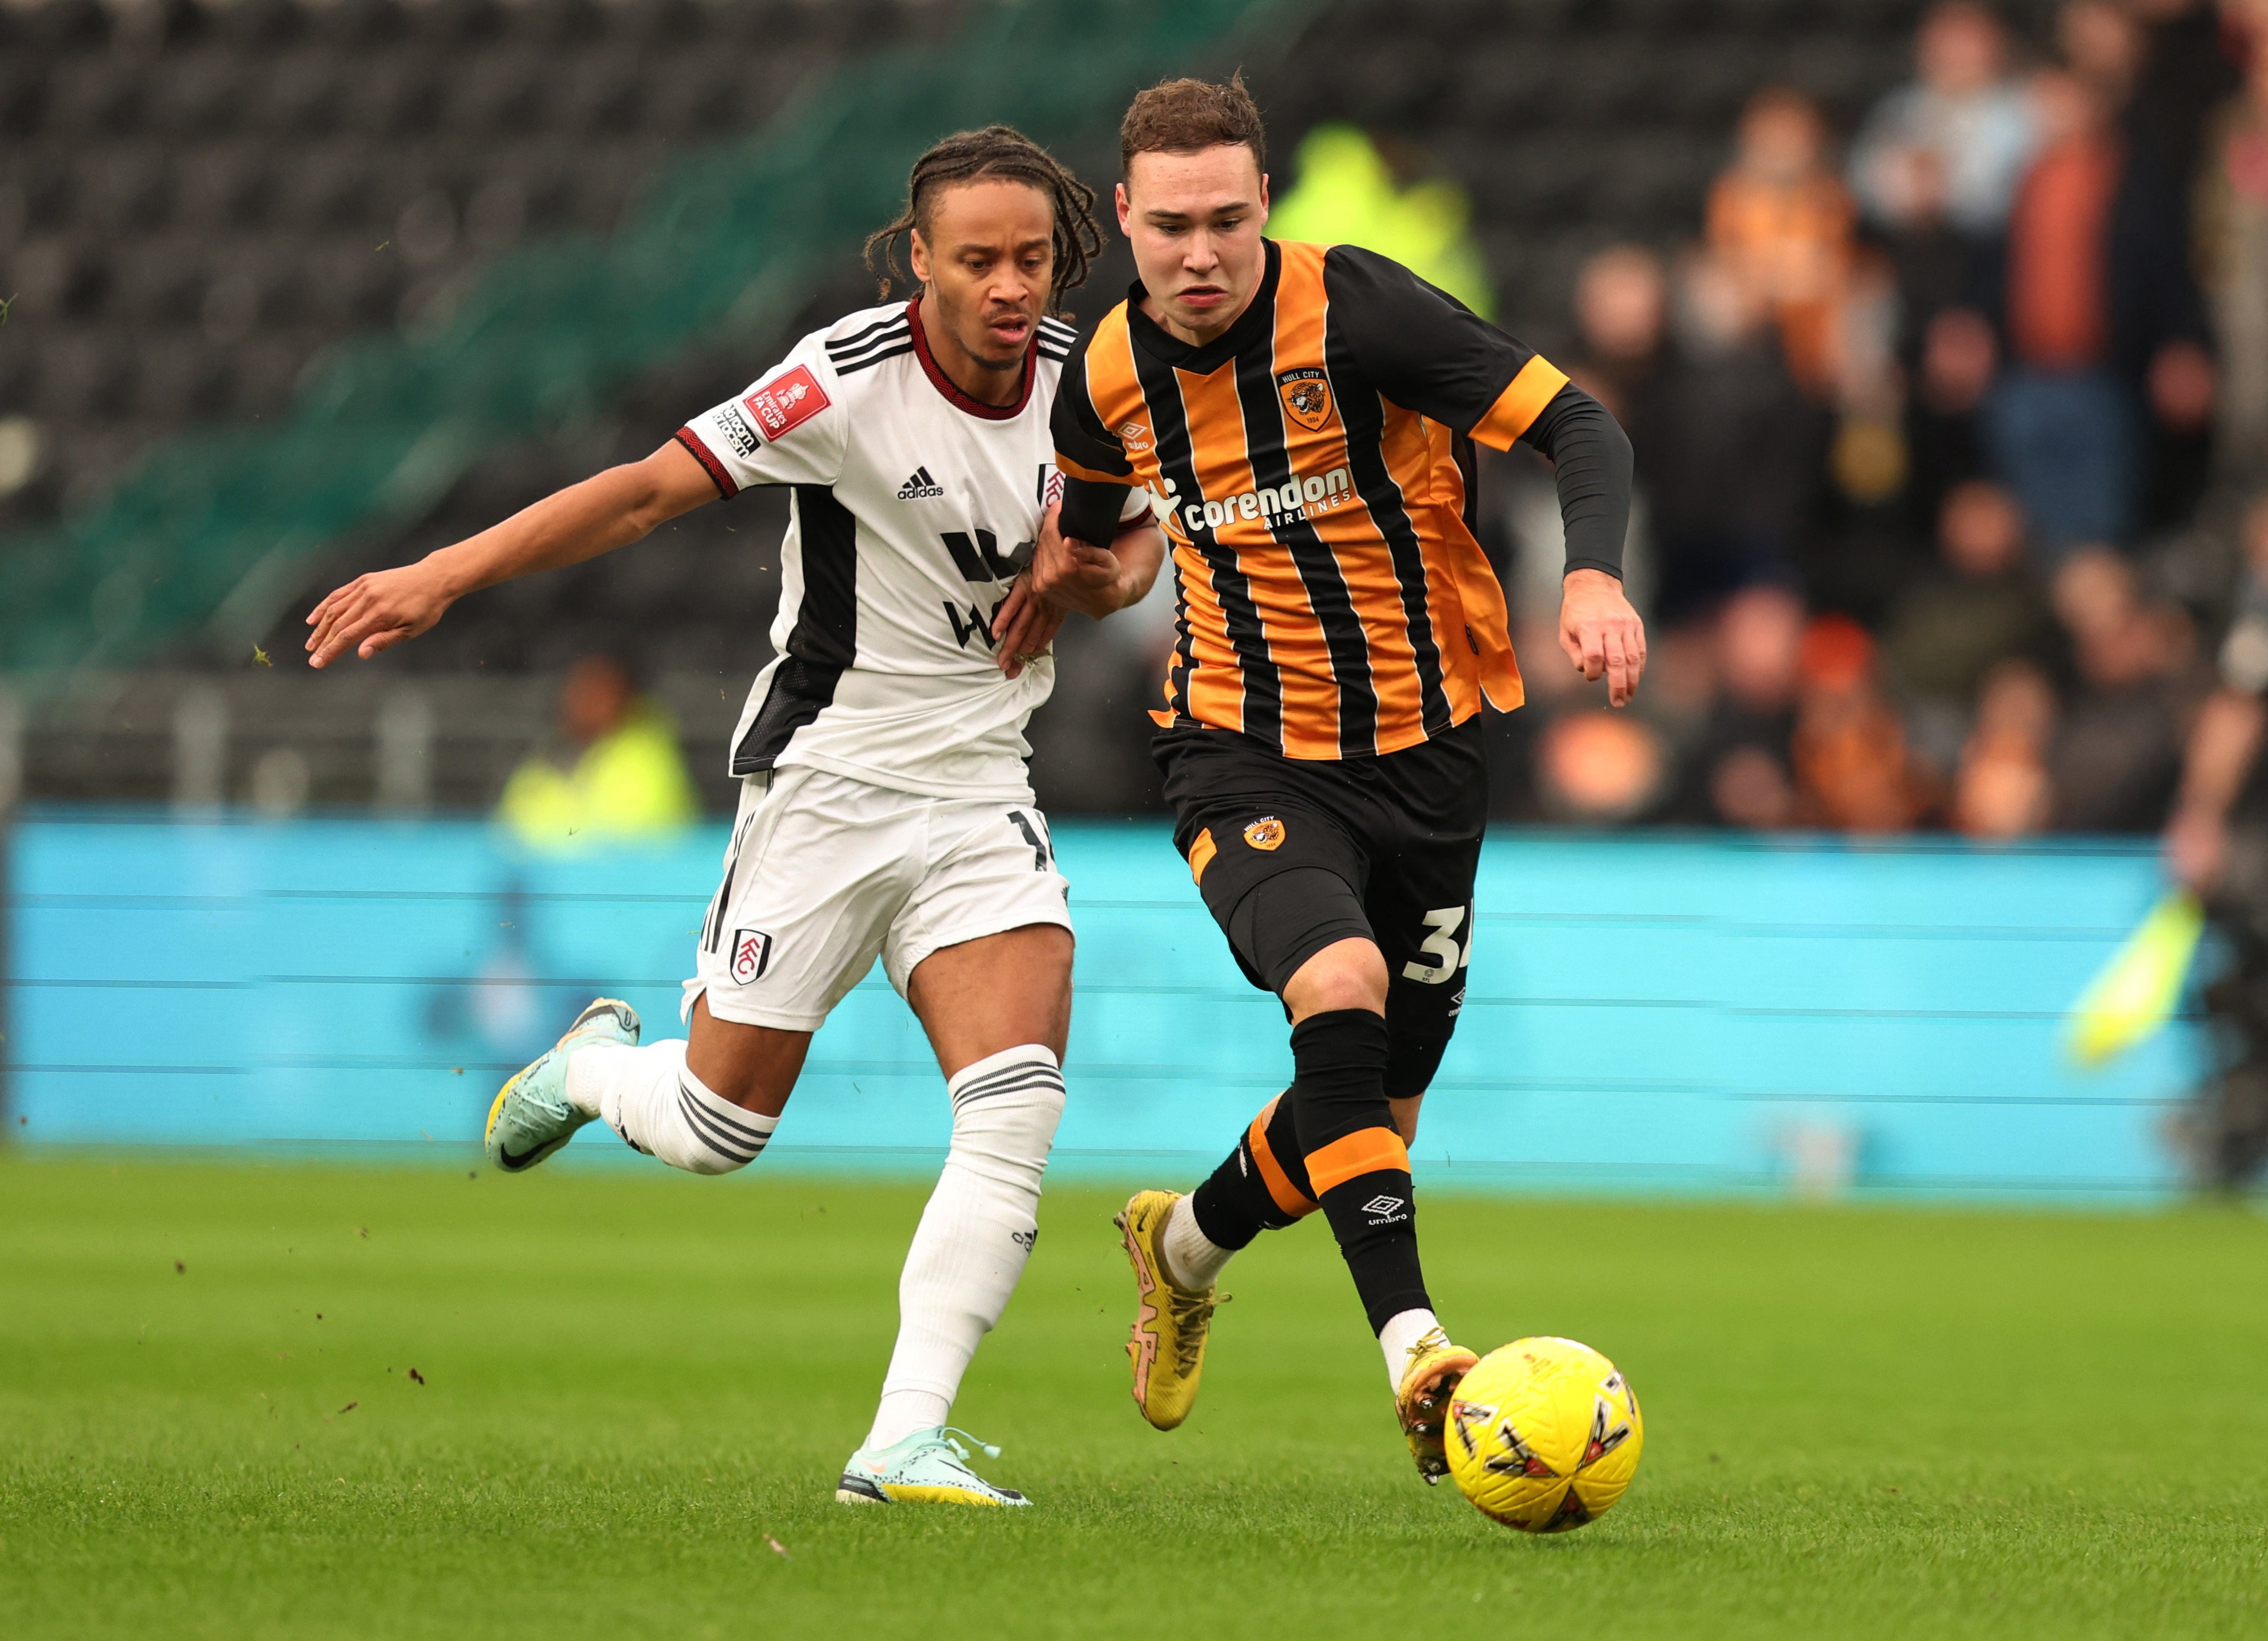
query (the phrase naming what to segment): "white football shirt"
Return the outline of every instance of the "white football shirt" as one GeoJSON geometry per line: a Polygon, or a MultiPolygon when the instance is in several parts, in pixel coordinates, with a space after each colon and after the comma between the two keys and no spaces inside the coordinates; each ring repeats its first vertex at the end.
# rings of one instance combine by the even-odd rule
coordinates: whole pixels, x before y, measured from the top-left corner
{"type": "MultiPolygon", "coordinates": [[[[782,595],[770,635],[777,657],[755,680],[733,735],[729,769],[735,775],[810,765],[891,789],[936,797],[1031,801],[1023,726],[1053,687],[1053,659],[1042,659],[1010,681],[996,666],[990,628],[1058,489],[1049,419],[1062,365],[1077,338],[1069,324],[1044,318],[1034,336],[1020,398],[1008,406],[987,406],[958,389],[932,359],[914,303],[865,309],[809,335],[747,391],[694,419],[676,435],[727,497],[755,484],[792,486],[792,519],[783,547],[782,595]]],[[[1128,516],[1145,511],[1134,491],[1128,516]]]]}

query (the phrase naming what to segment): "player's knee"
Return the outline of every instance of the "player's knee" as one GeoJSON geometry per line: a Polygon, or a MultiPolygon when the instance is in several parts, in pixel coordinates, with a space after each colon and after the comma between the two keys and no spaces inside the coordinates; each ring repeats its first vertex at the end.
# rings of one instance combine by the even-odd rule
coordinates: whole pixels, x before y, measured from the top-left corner
{"type": "Polygon", "coordinates": [[[1001,1184],[1037,1190],[1064,1107],[1065,1089],[1055,1053],[1045,1045],[1034,1043],[1012,1048],[967,1066],[947,1081],[954,1111],[950,1159],[960,1166],[1001,1184]]]}
{"type": "Polygon", "coordinates": [[[1387,998],[1388,974],[1382,955],[1374,942],[1365,938],[1344,938],[1323,948],[1303,963],[1283,989],[1283,999],[1297,1021],[1319,1014],[1348,1010],[1363,1010],[1382,1015],[1387,998]]]}

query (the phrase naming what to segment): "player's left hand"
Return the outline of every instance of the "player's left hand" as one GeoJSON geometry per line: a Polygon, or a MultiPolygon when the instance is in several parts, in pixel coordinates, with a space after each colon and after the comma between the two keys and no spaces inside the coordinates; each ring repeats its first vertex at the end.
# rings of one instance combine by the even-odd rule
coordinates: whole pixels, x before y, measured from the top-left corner
{"type": "Polygon", "coordinates": [[[1027,570],[1018,575],[1008,597],[995,614],[993,627],[996,664],[1010,680],[1019,677],[1025,666],[1040,659],[1047,651],[1067,612],[1039,595],[1034,590],[1032,571],[1027,570]]]}
{"type": "Polygon", "coordinates": [[[1599,570],[1578,569],[1568,572],[1564,580],[1558,637],[1563,648],[1586,681],[1607,680],[1612,706],[1626,706],[1636,694],[1647,659],[1644,624],[1627,600],[1619,579],[1599,570]]]}

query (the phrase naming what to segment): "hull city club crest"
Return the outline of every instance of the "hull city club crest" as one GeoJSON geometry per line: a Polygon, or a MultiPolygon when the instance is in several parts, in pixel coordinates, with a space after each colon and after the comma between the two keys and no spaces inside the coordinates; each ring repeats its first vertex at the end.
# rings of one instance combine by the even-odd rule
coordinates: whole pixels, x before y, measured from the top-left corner
{"type": "Polygon", "coordinates": [[[1330,415],[1330,394],[1325,373],[1321,368],[1310,367],[1280,372],[1277,379],[1286,412],[1300,424],[1311,431],[1320,430],[1330,415]]]}

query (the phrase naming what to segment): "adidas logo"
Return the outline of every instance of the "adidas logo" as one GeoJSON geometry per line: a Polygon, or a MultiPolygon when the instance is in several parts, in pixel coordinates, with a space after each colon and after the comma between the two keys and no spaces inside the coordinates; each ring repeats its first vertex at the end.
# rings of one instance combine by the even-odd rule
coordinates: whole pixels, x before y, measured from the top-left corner
{"type": "Polygon", "coordinates": [[[921,467],[907,480],[897,493],[897,498],[902,501],[938,497],[944,494],[944,489],[935,482],[925,467],[921,467]]]}

